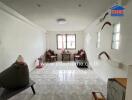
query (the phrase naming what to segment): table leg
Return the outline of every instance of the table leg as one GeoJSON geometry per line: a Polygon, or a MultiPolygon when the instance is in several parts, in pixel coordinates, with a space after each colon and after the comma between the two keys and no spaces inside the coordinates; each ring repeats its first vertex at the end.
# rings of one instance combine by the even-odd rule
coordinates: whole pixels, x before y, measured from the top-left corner
{"type": "Polygon", "coordinates": [[[31,88],[33,92],[33,94],[36,94],[35,90],[33,85],[32,84],[31,88]]]}

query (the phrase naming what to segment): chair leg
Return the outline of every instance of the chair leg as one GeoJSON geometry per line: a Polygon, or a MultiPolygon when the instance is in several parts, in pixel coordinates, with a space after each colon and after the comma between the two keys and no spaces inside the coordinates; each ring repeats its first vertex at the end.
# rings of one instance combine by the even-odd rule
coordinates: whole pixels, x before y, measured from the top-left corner
{"type": "Polygon", "coordinates": [[[34,96],[36,94],[35,90],[33,85],[32,84],[31,88],[33,92],[34,96]]]}

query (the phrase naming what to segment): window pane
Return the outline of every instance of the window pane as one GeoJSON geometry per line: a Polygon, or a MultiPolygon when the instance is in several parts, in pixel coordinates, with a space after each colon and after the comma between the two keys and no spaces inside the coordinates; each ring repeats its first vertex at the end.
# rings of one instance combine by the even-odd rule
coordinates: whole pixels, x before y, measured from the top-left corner
{"type": "Polygon", "coordinates": [[[112,49],[119,49],[120,39],[120,30],[121,26],[120,28],[120,23],[116,24],[114,26],[114,32],[112,36],[112,49]]]}
{"type": "Polygon", "coordinates": [[[120,39],[120,34],[118,33],[114,34],[113,35],[113,41],[119,41],[120,39]]]}
{"type": "Polygon", "coordinates": [[[119,49],[119,42],[113,42],[112,44],[112,48],[115,49],[119,49]]]}
{"type": "Polygon", "coordinates": [[[71,49],[75,49],[75,42],[67,42],[67,48],[71,49]]]}
{"type": "Polygon", "coordinates": [[[115,25],[114,28],[114,33],[118,32],[117,33],[119,32],[120,34],[120,23],[119,23],[115,25]]]}
{"type": "Polygon", "coordinates": [[[75,42],[76,43],[75,35],[67,35],[67,48],[70,49],[75,49],[75,44],[76,46],[75,42]]]}
{"type": "Polygon", "coordinates": [[[62,47],[62,43],[60,43],[62,42],[58,43],[58,49],[61,49],[62,47]]]}
{"type": "Polygon", "coordinates": [[[100,46],[100,37],[101,35],[99,31],[97,34],[97,48],[101,47],[100,46]]]}
{"type": "Polygon", "coordinates": [[[58,45],[58,49],[65,49],[66,47],[66,35],[58,35],[57,40],[58,45]]]}

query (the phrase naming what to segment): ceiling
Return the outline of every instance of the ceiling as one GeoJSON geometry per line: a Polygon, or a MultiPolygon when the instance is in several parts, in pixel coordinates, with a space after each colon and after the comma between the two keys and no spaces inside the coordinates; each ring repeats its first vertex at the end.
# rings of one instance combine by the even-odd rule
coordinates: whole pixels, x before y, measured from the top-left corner
{"type": "Polygon", "coordinates": [[[111,7],[111,5],[117,0],[0,0],[1,1],[5,4],[11,8],[12,8],[25,17],[34,23],[42,27],[48,31],[79,31],[83,30],[90,24],[98,17],[103,13],[109,8],[111,7]],[[59,18],[65,18],[67,21],[67,23],[63,25],[58,24],[56,20],[59,18]]]}

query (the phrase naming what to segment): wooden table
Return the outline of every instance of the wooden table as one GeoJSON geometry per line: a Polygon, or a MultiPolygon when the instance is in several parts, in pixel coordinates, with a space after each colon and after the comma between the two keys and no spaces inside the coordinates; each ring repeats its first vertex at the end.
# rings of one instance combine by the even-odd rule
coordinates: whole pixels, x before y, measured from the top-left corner
{"type": "Polygon", "coordinates": [[[109,80],[108,78],[107,89],[107,100],[125,100],[125,95],[126,97],[125,93],[126,94],[127,78],[110,78],[109,80]]]}
{"type": "Polygon", "coordinates": [[[114,80],[118,83],[125,88],[126,88],[127,84],[127,78],[113,78],[113,80],[114,80]]]}
{"type": "Polygon", "coordinates": [[[105,100],[105,98],[101,92],[92,92],[93,98],[92,100],[105,100]]]}
{"type": "Polygon", "coordinates": [[[62,53],[62,61],[64,61],[64,59],[68,57],[69,62],[71,59],[71,54],[69,53],[62,53]]]}

